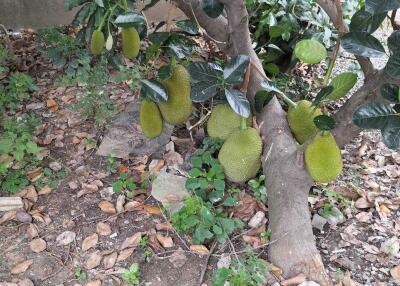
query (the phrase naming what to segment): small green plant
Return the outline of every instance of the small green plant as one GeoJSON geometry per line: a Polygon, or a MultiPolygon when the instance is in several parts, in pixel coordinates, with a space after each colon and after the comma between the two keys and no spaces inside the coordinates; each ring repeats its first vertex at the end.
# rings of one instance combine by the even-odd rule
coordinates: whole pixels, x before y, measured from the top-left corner
{"type": "Polygon", "coordinates": [[[140,282],[140,271],[138,263],[133,263],[130,267],[123,272],[122,277],[128,284],[133,285],[138,285],[140,282]]]}
{"type": "Polygon", "coordinates": [[[111,174],[116,173],[119,162],[117,158],[116,159],[115,154],[114,152],[110,152],[112,153],[105,158],[106,168],[107,172],[111,174]]]}
{"type": "Polygon", "coordinates": [[[149,188],[152,182],[156,179],[157,175],[155,174],[147,174],[145,178],[141,184],[140,189],[143,191],[147,191],[149,188]]]}
{"type": "Polygon", "coordinates": [[[243,223],[240,220],[228,218],[224,212],[222,207],[214,208],[212,203],[203,201],[200,197],[192,196],[185,199],[183,207],[177,212],[173,214],[171,219],[173,225],[178,232],[186,232],[193,231],[193,242],[197,244],[201,244],[215,236],[219,242],[223,242],[227,239],[229,235],[233,233],[235,229],[243,227],[243,223]]]}
{"type": "Polygon", "coordinates": [[[144,254],[143,254],[146,261],[149,262],[151,257],[153,256],[153,254],[150,250],[146,249],[144,252],[144,254]]]}
{"type": "Polygon", "coordinates": [[[120,193],[121,191],[126,190],[132,192],[136,189],[136,185],[132,179],[130,178],[128,174],[124,173],[120,173],[118,180],[117,180],[112,184],[113,190],[116,193],[120,193]]]}
{"type": "Polygon", "coordinates": [[[88,279],[88,276],[86,272],[80,268],[79,267],[75,269],[74,274],[75,278],[79,280],[81,282],[83,282],[88,279]]]}
{"type": "Polygon", "coordinates": [[[119,73],[112,79],[114,83],[126,82],[130,89],[133,90],[140,88],[141,84],[141,77],[140,70],[138,65],[135,65],[131,67],[121,66],[120,69],[119,73]]]}
{"type": "Polygon", "coordinates": [[[258,179],[253,179],[248,182],[248,184],[252,190],[257,201],[258,201],[265,204],[267,201],[267,191],[265,185],[265,175],[261,175],[258,179]]]}
{"type": "Polygon", "coordinates": [[[104,93],[104,91],[92,86],[88,86],[83,94],[78,98],[78,102],[73,106],[73,110],[79,112],[82,116],[84,120],[91,118],[93,118],[97,126],[100,126],[106,123],[106,122],[114,113],[116,109],[114,102],[110,99],[108,95],[104,93]]]}
{"type": "Polygon", "coordinates": [[[265,230],[261,233],[260,237],[261,236],[265,241],[270,241],[271,233],[271,229],[269,228],[265,230]]]}
{"type": "Polygon", "coordinates": [[[57,172],[54,171],[49,168],[44,168],[43,171],[43,176],[38,180],[34,183],[35,187],[39,189],[40,189],[46,186],[50,187],[51,189],[55,189],[59,184],[60,180],[66,177],[67,173],[66,172],[62,170],[57,172]]]}
{"type": "Polygon", "coordinates": [[[9,77],[5,79],[4,83],[0,83],[0,112],[4,112],[7,108],[8,109],[13,111],[17,109],[19,105],[25,101],[30,98],[30,92],[38,90],[37,86],[33,84],[32,78],[25,74],[16,72],[18,73],[11,73],[9,77]]]}
{"type": "Polygon", "coordinates": [[[39,153],[40,149],[34,141],[34,131],[40,122],[40,119],[33,115],[28,115],[16,120],[10,117],[5,117],[0,123],[0,186],[5,191],[13,193],[17,191],[28,184],[28,181],[25,176],[25,168],[35,168],[38,162],[36,155],[39,153]],[[17,164],[19,168],[15,170],[11,167],[17,164]]]}
{"type": "Polygon", "coordinates": [[[239,261],[234,260],[230,263],[229,267],[224,267],[219,269],[214,273],[213,282],[212,286],[224,286],[227,282],[231,286],[255,286],[264,285],[266,282],[266,273],[269,268],[269,264],[265,260],[259,259],[256,255],[252,254],[246,258],[240,258],[239,261]]]}
{"type": "Polygon", "coordinates": [[[320,194],[327,197],[328,198],[328,202],[327,202],[325,206],[326,206],[327,212],[336,204],[341,204],[346,207],[353,207],[354,203],[350,200],[341,194],[334,190],[332,190],[328,188],[316,189],[318,188],[313,188],[313,193],[316,194],[320,194]],[[327,206],[326,205],[330,205],[330,208],[327,206]]]}
{"type": "Polygon", "coordinates": [[[149,244],[149,240],[148,236],[145,235],[144,237],[143,235],[139,241],[139,246],[142,248],[147,248],[149,244]]]}

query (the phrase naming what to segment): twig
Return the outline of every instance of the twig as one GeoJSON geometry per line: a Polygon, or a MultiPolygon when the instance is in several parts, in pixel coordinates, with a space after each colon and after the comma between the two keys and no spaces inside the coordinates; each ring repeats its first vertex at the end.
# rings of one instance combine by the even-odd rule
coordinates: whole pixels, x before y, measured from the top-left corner
{"type": "Polygon", "coordinates": [[[211,114],[211,110],[209,110],[206,115],[202,118],[196,123],[188,128],[189,131],[193,131],[191,130],[202,124],[211,114]]]}
{"type": "Polygon", "coordinates": [[[214,241],[206,258],[205,263],[200,276],[199,281],[199,286],[201,286],[203,282],[205,274],[207,270],[207,265],[208,267],[209,260],[211,256],[214,251],[217,244],[217,240],[214,240],[214,241]]]}
{"type": "Polygon", "coordinates": [[[251,66],[253,66],[249,63],[247,70],[245,74],[243,85],[241,89],[241,90],[246,97],[247,97],[248,86],[250,78],[251,70],[251,66]]]}

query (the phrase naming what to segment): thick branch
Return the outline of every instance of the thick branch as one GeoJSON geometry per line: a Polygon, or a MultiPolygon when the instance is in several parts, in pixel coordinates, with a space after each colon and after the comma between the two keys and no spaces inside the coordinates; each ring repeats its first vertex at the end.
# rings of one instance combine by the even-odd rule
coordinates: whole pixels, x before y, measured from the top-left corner
{"type": "Polygon", "coordinates": [[[352,117],[354,111],[363,104],[368,101],[378,100],[381,86],[386,83],[400,84],[400,80],[397,80],[390,77],[382,70],[381,70],[372,75],[369,80],[365,81],[364,85],[359,88],[346,102],[339,110],[334,116],[336,121],[339,123],[334,131],[335,138],[339,146],[342,147],[351,141],[354,137],[358,135],[361,130],[360,128],[353,124],[352,117]]]}

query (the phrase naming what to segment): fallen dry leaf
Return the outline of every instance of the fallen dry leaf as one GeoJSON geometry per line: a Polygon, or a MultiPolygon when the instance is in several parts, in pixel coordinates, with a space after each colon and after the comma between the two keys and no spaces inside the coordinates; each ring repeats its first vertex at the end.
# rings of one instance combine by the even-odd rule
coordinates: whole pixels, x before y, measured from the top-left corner
{"type": "Polygon", "coordinates": [[[391,276],[395,279],[400,280],[400,265],[398,266],[397,266],[391,269],[390,272],[391,276]]]}
{"type": "Polygon", "coordinates": [[[306,281],[306,276],[302,273],[298,275],[289,279],[287,279],[283,281],[280,282],[282,286],[294,285],[298,285],[306,281]]]}
{"type": "Polygon", "coordinates": [[[155,226],[156,230],[161,231],[161,230],[166,231],[172,231],[174,230],[173,226],[169,223],[157,223],[155,226]]]}
{"type": "Polygon", "coordinates": [[[67,245],[74,241],[76,236],[76,233],[71,231],[64,231],[64,232],[57,236],[56,241],[58,245],[67,245]]]}
{"type": "Polygon", "coordinates": [[[116,209],[117,213],[122,213],[124,211],[125,195],[119,195],[117,198],[116,205],[116,209]]]}
{"type": "Polygon", "coordinates": [[[156,207],[157,206],[148,205],[144,205],[143,207],[144,211],[148,213],[148,214],[155,215],[160,215],[161,213],[161,212],[160,208],[156,207]]]}
{"type": "Polygon", "coordinates": [[[243,235],[242,237],[245,242],[252,245],[253,248],[257,248],[265,244],[266,243],[265,239],[264,239],[260,237],[255,236],[243,235]]]}
{"type": "Polygon", "coordinates": [[[34,169],[28,172],[27,171],[27,176],[29,180],[33,182],[40,178],[42,175],[42,173],[43,167],[38,167],[34,169]]]}
{"type": "Polygon", "coordinates": [[[113,214],[117,213],[117,212],[114,206],[111,202],[107,201],[101,201],[98,205],[99,208],[104,212],[109,214],[113,214]]]}
{"type": "Polygon", "coordinates": [[[10,273],[14,275],[19,274],[24,272],[33,264],[33,260],[31,259],[27,260],[26,260],[12,267],[12,270],[11,268],[10,273]]]}
{"type": "Polygon", "coordinates": [[[209,254],[209,250],[203,245],[191,245],[190,248],[191,251],[200,255],[207,255],[209,254]]]}
{"type": "Polygon", "coordinates": [[[40,189],[38,193],[40,195],[47,195],[51,193],[52,191],[52,189],[48,186],[46,184],[46,186],[40,189]]]}
{"type": "Polygon", "coordinates": [[[127,248],[133,248],[137,247],[142,236],[142,234],[141,232],[137,232],[137,233],[125,239],[125,240],[121,245],[120,250],[123,250],[127,248]]]}
{"type": "Polygon", "coordinates": [[[284,271],[280,268],[276,266],[271,264],[271,268],[270,269],[272,270],[270,270],[274,275],[278,277],[282,276],[283,272],[284,271]]]}
{"type": "Polygon", "coordinates": [[[92,281],[88,281],[86,284],[86,286],[101,286],[101,280],[90,280],[92,281]]]}
{"type": "Polygon", "coordinates": [[[32,240],[30,243],[30,248],[33,252],[38,253],[44,251],[46,249],[47,245],[46,241],[41,238],[39,238],[32,240]]]}
{"type": "Polygon", "coordinates": [[[98,235],[97,233],[93,233],[93,234],[85,238],[82,243],[82,251],[86,251],[91,248],[95,246],[97,244],[98,240],[98,235]]]}
{"type": "Polygon", "coordinates": [[[57,103],[54,99],[48,99],[46,102],[46,104],[49,110],[53,111],[51,112],[56,112],[59,108],[58,104],[57,103]]]}
{"type": "Polygon", "coordinates": [[[149,170],[151,174],[152,173],[156,173],[160,172],[160,170],[164,167],[165,163],[165,161],[161,159],[162,160],[157,160],[157,163],[149,170]]]}
{"type": "Polygon", "coordinates": [[[32,184],[21,191],[15,194],[15,196],[27,199],[33,202],[37,202],[38,199],[38,195],[34,186],[32,184]]]}
{"type": "Polygon", "coordinates": [[[118,256],[117,258],[117,262],[123,261],[124,260],[128,258],[132,255],[136,248],[134,247],[132,248],[127,248],[121,251],[118,256]]]}
{"type": "Polygon", "coordinates": [[[164,248],[169,248],[174,246],[174,244],[172,238],[167,236],[164,236],[160,234],[156,234],[156,237],[157,239],[161,244],[164,248]]]}
{"type": "Polygon", "coordinates": [[[245,194],[238,204],[233,208],[233,212],[234,216],[244,221],[249,221],[257,211],[257,204],[256,200],[252,197],[246,194],[245,194]]]}
{"type": "Polygon", "coordinates": [[[355,203],[355,207],[359,209],[371,208],[373,205],[374,204],[369,201],[368,200],[368,199],[364,197],[360,197],[355,203]]]}
{"type": "Polygon", "coordinates": [[[115,264],[117,260],[118,255],[117,252],[114,252],[108,255],[104,256],[103,261],[103,265],[105,269],[109,269],[113,267],[115,264]]]}
{"type": "Polygon", "coordinates": [[[128,173],[129,171],[129,170],[125,165],[121,164],[119,166],[118,164],[117,171],[119,173],[128,173]]]}
{"type": "Polygon", "coordinates": [[[135,201],[131,201],[127,203],[126,203],[124,207],[124,210],[127,211],[134,211],[143,210],[143,203],[141,202],[135,201]]]}
{"type": "Polygon", "coordinates": [[[30,239],[32,239],[38,236],[38,232],[37,228],[34,224],[30,223],[28,226],[27,230],[27,234],[30,239]]]}
{"type": "Polygon", "coordinates": [[[107,236],[111,234],[112,232],[111,228],[108,224],[101,222],[99,222],[96,226],[96,230],[99,235],[103,236],[107,236]]]}
{"type": "Polygon", "coordinates": [[[96,251],[92,253],[91,253],[88,258],[85,264],[86,269],[90,270],[100,265],[100,263],[102,258],[102,254],[101,256],[100,251],[96,251]]]}
{"type": "Polygon", "coordinates": [[[0,219],[0,224],[1,224],[7,221],[15,219],[16,217],[17,212],[14,209],[13,211],[9,211],[4,213],[2,217],[0,219]]]}
{"type": "MultiPolygon", "coordinates": [[[[34,286],[34,284],[31,280],[26,278],[26,279],[21,280],[18,282],[18,286],[34,286]]],[[[1,282],[0,285],[1,286],[1,282]]]]}

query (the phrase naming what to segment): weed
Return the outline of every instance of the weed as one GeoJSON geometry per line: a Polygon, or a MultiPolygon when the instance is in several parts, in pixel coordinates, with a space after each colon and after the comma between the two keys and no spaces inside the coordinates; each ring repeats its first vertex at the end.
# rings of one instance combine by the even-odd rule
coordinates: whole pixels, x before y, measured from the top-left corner
{"type": "Polygon", "coordinates": [[[141,83],[141,76],[139,68],[140,67],[135,65],[129,68],[125,66],[121,66],[120,69],[119,73],[112,79],[115,83],[126,82],[131,90],[135,90],[139,88],[141,83]]]}
{"type": "Polygon", "coordinates": [[[43,176],[38,180],[34,183],[35,187],[39,189],[40,189],[46,186],[50,187],[51,189],[55,189],[59,184],[60,180],[66,177],[67,173],[64,171],[59,171],[57,172],[53,171],[49,168],[44,168],[43,171],[43,176]]]}
{"type": "Polygon", "coordinates": [[[267,191],[265,185],[265,175],[261,175],[258,179],[253,179],[248,182],[248,184],[252,190],[257,201],[265,204],[267,201],[267,191]]]}
{"type": "Polygon", "coordinates": [[[138,285],[140,282],[140,272],[138,263],[133,263],[130,267],[130,268],[125,270],[122,275],[122,277],[128,284],[133,285],[138,285]]]}
{"type": "Polygon", "coordinates": [[[139,245],[142,249],[143,247],[144,249],[148,247],[149,243],[149,238],[146,236],[142,236],[139,241],[139,245]]]}
{"type": "Polygon", "coordinates": [[[132,179],[125,173],[120,173],[118,180],[117,180],[112,184],[113,190],[115,193],[119,193],[124,190],[130,191],[132,192],[136,189],[136,185],[132,179]]]}
{"type": "Polygon", "coordinates": [[[219,242],[224,242],[233,231],[238,228],[243,228],[243,224],[240,220],[228,218],[221,207],[217,208],[213,207],[212,203],[203,201],[200,197],[194,196],[185,199],[183,207],[177,212],[173,214],[171,219],[173,225],[178,232],[184,232],[193,231],[193,241],[197,244],[201,244],[215,236],[219,242]]]}
{"type": "Polygon", "coordinates": [[[270,241],[271,231],[271,229],[269,228],[265,230],[259,235],[266,241],[270,241]]]}
{"type": "Polygon", "coordinates": [[[116,170],[119,164],[119,162],[117,158],[115,157],[115,153],[113,152],[111,152],[111,154],[107,156],[105,161],[106,165],[106,168],[107,172],[111,174],[116,173],[117,170],[116,170]]]}
{"type": "Polygon", "coordinates": [[[214,273],[213,282],[212,286],[223,286],[227,283],[231,286],[255,286],[262,285],[267,282],[265,277],[269,267],[268,263],[264,260],[258,258],[253,253],[249,257],[245,258],[240,258],[239,261],[232,261],[228,267],[224,267],[219,269],[214,273]]]}
{"type": "Polygon", "coordinates": [[[79,280],[81,282],[82,282],[88,279],[88,276],[86,272],[80,268],[76,268],[74,272],[74,274],[75,278],[79,280]]]}
{"type": "Polygon", "coordinates": [[[149,250],[145,250],[143,255],[144,255],[145,260],[148,262],[150,261],[150,259],[153,255],[153,253],[149,250]]]}

